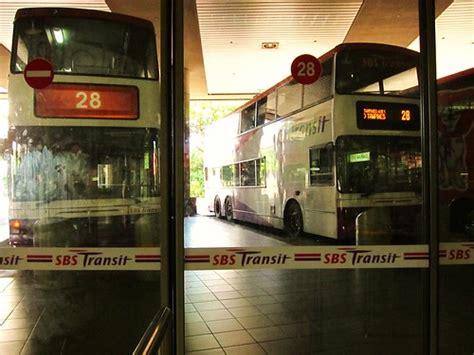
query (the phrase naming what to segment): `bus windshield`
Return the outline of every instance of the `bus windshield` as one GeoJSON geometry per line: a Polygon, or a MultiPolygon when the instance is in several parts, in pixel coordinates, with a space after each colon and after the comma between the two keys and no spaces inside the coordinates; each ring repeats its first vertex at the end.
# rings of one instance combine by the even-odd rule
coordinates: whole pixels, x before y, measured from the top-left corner
{"type": "Polygon", "coordinates": [[[337,180],[338,190],[343,193],[360,193],[369,195],[373,193],[390,192],[412,191],[421,193],[421,149],[419,137],[373,136],[342,136],[337,139],[336,144],[337,180]]]}
{"type": "Polygon", "coordinates": [[[340,94],[392,95],[419,98],[417,73],[418,57],[416,52],[385,49],[347,48],[343,51],[337,53],[336,60],[336,91],[340,94]]]}
{"type": "Polygon", "coordinates": [[[157,129],[135,128],[73,127],[53,127],[23,126],[10,131],[11,148],[11,201],[38,201],[47,202],[59,200],[127,198],[136,199],[158,196],[159,192],[158,143],[157,129]]]}
{"type": "Polygon", "coordinates": [[[45,58],[53,64],[54,72],[60,74],[112,76],[134,78],[158,79],[154,31],[152,29],[132,23],[111,21],[93,18],[75,17],[42,16],[40,17],[25,17],[16,19],[12,50],[12,72],[17,73],[22,72],[29,61],[36,58],[45,58]]]}

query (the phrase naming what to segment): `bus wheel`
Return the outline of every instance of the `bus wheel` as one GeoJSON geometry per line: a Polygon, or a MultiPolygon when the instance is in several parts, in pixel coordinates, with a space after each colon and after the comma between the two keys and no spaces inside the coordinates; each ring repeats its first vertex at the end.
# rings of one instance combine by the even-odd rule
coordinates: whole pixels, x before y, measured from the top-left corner
{"type": "Polygon", "coordinates": [[[221,211],[221,206],[220,199],[217,197],[214,202],[214,213],[215,217],[220,218],[222,218],[221,211]]]}
{"type": "Polygon", "coordinates": [[[303,231],[303,219],[301,210],[297,202],[290,202],[286,209],[284,217],[284,228],[287,235],[292,238],[297,237],[301,235],[303,231]]]}
{"type": "Polygon", "coordinates": [[[230,198],[226,198],[224,205],[224,210],[226,219],[230,222],[233,221],[233,210],[232,203],[230,198]]]}

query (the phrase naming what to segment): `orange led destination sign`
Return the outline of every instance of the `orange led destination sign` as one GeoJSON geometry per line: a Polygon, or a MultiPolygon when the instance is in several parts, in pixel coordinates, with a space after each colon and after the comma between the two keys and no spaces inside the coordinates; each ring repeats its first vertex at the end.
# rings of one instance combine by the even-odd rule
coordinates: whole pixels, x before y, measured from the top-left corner
{"type": "Polygon", "coordinates": [[[356,106],[356,110],[357,128],[362,129],[389,130],[418,130],[420,126],[419,108],[416,104],[406,103],[357,101],[356,106]]]}
{"type": "Polygon", "coordinates": [[[93,85],[85,84],[64,84],[59,83],[49,85],[46,89],[35,90],[35,116],[43,118],[107,119],[122,120],[133,120],[138,119],[139,115],[138,96],[138,88],[131,86],[93,85]]]}
{"type": "Polygon", "coordinates": [[[386,110],[382,109],[368,108],[363,108],[363,118],[366,120],[386,120],[387,116],[386,114],[386,110]]]}

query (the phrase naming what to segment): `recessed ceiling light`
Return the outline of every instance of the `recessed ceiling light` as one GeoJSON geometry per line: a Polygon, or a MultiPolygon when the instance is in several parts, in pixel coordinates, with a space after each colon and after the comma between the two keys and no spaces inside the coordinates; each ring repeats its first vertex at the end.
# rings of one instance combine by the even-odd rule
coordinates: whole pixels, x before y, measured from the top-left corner
{"type": "Polygon", "coordinates": [[[261,47],[263,49],[277,49],[279,45],[279,42],[262,42],[261,47]]]}

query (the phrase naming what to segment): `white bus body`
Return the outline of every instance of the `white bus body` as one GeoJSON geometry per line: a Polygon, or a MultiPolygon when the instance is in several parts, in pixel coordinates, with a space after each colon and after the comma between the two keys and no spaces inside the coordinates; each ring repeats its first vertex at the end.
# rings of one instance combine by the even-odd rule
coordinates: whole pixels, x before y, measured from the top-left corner
{"type": "MultiPolygon", "coordinates": [[[[394,229],[401,223],[394,223],[391,215],[398,214],[397,209],[409,211],[411,215],[417,213],[420,205],[419,174],[421,167],[421,158],[419,142],[419,123],[418,100],[412,92],[412,97],[368,94],[375,88],[366,86],[363,93],[339,93],[334,89],[337,71],[331,70],[331,66],[335,66],[337,53],[354,48],[362,48],[368,51],[386,50],[387,46],[353,44],[340,46],[321,59],[327,72],[314,87],[297,84],[289,78],[244,105],[230,116],[212,125],[207,131],[205,155],[206,181],[206,196],[209,208],[217,216],[246,221],[281,229],[288,227],[292,218],[301,228],[286,228],[289,235],[297,235],[304,232],[332,238],[354,239],[361,224],[371,224],[378,219],[380,227],[387,223],[394,229]],[[386,115],[398,109],[407,111],[408,131],[396,122],[390,127],[358,127],[357,110],[376,114],[370,107],[383,109],[386,115]],[[343,170],[348,178],[352,168],[357,169],[373,160],[379,175],[385,174],[387,182],[371,191],[370,187],[352,186],[344,181],[343,170]],[[254,126],[247,129],[239,128],[239,122],[248,116],[249,108],[254,108],[254,126]],[[318,84],[330,91],[319,100],[310,101],[318,84]],[[394,188],[387,186],[407,182],[407,173],[412,174],[413,186],[394,188]],[[350,140],[356,142],[348,151],[344,150],[350,140]],[[399,172],[385,172],[384,169],[399,170],[399,172]],[[263,106],[260,120],[258,106],[263,106]],[[393,151],[398,144],[401,150],[393,151]],[[341,162],[342,158],[353,162],[341,162]],[[284,106],[280,101],[285,100],[284,106]],[[357,151],[358,140],[360,147],[357,151]]],[[[398,85],[405,89],[416,86],[416,53],[400,49],[411,61],[406,70],[415,77],[405,83],[405,76],[396,83],[392,81],[391,86],[398,85]]],[[[390,46],[390,53],[399,49],[390,46]]]]}
{"type": "Polygon", "coordinates": [[[116,246],[151,245],[157,243],[156,219],[160,209],[159,186],[159,162],[160,92],[153,25],[148,21],[110,13],[86,10],[52,9],[21,9],[16,15],[9,87],[9,135],[7,153],[9,157],[10,223],[10,245],[61,246],[116,246]],[[38,57],[45,58],[53,64],[54,78],[52,84],[42,90],[34,89],[27,84],[24,77],[25,64],[38,57]],[[59,30],[64,36],[59,44],[53,34],[59,30]]]}

